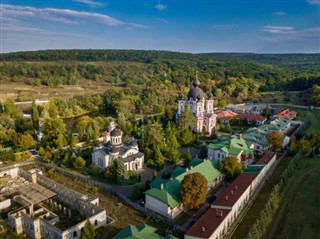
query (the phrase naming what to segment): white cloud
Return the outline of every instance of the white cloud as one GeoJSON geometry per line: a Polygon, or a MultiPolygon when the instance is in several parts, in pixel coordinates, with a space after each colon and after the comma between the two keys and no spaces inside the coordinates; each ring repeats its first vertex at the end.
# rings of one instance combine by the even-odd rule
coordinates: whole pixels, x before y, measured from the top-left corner
{"type": "Polygon", "coordinates": [[[293,30],[294,28],[290,26],[264,26],[263,30],[262,31],[270,33],[277,33],[275,34],[279,33],[280,34],[287,33],[293,30]]]}
{"type": "Polygon", "coordinates": [[[315,5],[320,5],[320,0],[308,0],[307,2],[310,4],[315,5]]]}
{"type": "Polygon", "coordinates": [[[160,11],[166,10],[165,9],[169,6],[162,4],[159,3],[154,6],[154,7],[160,11]]]}
{"type": "Polygon", "coordinates": [[[99,3],[101,2],[96,2],[92,0],[71,0],[74,2],[80,3],[88,5],[88,6],[93,8],[98,7],[102,7],[106,5],[107,4],[99,3]]]}
{"type": "Polygon", "coordinates": [[[286,12],[274,12],[273,15],[278,16],[285,16],[286,14],[286,12]]]}
{"type": "Polygon", "coordinates": [[[117,19],[104,14],[97,13],[91,12],[86,12],[76,11],[68,9],[44,8],[37,8],[26,6],[18,6],[14,5],[0,4],[0,12],[3,17],[16,19],[23,18],[33,18],[55,22],[59,22],[67,24],[80,24],[90,22],[94,22],[110,26],[124,26],[132,28],[143,27],[143,25],[132,23],[128,23],[121,21],[117,19]]]}

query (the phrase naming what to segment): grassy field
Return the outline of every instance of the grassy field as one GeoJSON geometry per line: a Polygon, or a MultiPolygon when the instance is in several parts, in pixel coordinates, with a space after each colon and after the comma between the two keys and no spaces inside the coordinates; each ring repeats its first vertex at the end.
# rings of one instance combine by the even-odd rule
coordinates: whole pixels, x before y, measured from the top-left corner
{"type": "Polygon", "coordinates": [[[318,186],[320,178],[320,157],[315,158],[305,158],[299,168],[290,180],[284,192],[278,209],[263,239],[284,239],[288,238],[293,239],[307,239],[311,238],[318,239],[320,238],[320,191],[318,186]]]}
{"type": "Polygon", "coordinates": [[[291,108],[294,109],[296,112],[297,110],[297,119],[300,120],[304,121],[309,120],[311,121],[311,125],[310,126],[306,131],[307,134],[313,133],[314,134],[320,134],[320,127],[319,123],[320,115],[320,110],[307,110],[295,108],[291,108]]]}
{"type": "Polygon", "coordinates": [[[280,176],[287,166],[291,159],[290,157],[284,157],[279,163],[277,167],[273,173],[269,178],[265,185],[258,196],[255,200],[247,213],[239,225],[234,233],[231,238],[234,239],[241,239],[245,238],[247,234],[249,229],[255,222],[260,212],[265,206],[266,203],[269,198],[271,191],[275,184],[277,184],[279,181],[280,176]]]}

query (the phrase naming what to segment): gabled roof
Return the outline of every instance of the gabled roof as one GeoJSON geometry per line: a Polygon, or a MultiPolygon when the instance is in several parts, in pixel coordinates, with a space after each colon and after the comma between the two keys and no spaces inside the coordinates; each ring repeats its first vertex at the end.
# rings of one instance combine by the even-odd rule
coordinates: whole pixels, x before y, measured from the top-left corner
{"type": "Polygon", "coordinates": [[[263,122],[267,120],[268,119],[260,115],[256,114],[239,114],[235,117],[239,119],[247,119],[248,121],[252,121],[263,122]]]}
{"type": "Polygon", "coordinates": [[[297,112],[294,111],[289,109],[284,109],[282,110],[276,114],[271,117],[275,119],[277,118],[281,118],[285,119],[290,120],[294,119],[296,116],[297,112]]]}
{"type": "Polygon", "coordinates": [[[232,111],[228,110],[218,110],[214,112],[217,114],[217,119],[231,119],[236,116],[238,115],[238,114],[232,111]]]}
{"type": "Polygon", "coordinates": [[[125,228],[116,235],[113,239],[146,239],[144,238],[153,239],[170,239],[170,238],[174,239],[176,238],[170,235],[164,238],[155,233],[155,232],[157,229],[146,224],[142,224],[144,225],[136,226],[130,225],[125,228]]]}
{"type": "Polygon", "coordinates": [[[181,203],[179,194],[180,190],[180,184],[184,177],[188,174],[198,172],[202,174],[206,179],[209,183],[213,181],[220,176],[221,176],[221,172],[217,169],[215,163],[210,160],[203,160],[195,158],[190,163],[190,167],[186,168],[178,167],[173,171],[173,177],[164,181],[163,183],[163,179],[155,179],[150,185],[155,186],[149,190],[145,192],[145,194],[157,199],[167,204],[170,208],[174,208],[181,203]]]}
{"type": "Polygon", "coordinates": [[[246,141],[245,139],[239,136],[239,137],[232,136],[230,137],[226,137],[218,140],[214,140],[213,143],[210,144],[209,143],[208,148],[215,150],[221,150],[229,154],[236,155],[237,155],[243,151],[244,152],[247,154],[249,154],[253,153],[253,149],[250,148],[251,143],[246,141]]]}

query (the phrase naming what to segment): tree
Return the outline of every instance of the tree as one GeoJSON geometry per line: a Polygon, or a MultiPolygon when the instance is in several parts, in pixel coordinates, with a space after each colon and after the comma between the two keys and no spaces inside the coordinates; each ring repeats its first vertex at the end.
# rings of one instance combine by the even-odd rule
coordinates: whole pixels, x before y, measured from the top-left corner
{"type": "Polygon", "coordinates": [[[30,134],[26,133],[21,135],[20,136],[19,143],[19,147],[23,150],[28,150],[26,149],[34,148],[36,144],[35,140],[33,138],[30,134]]]}
{"type": "Polygon", "coordinates": [[[73,166],[78,169],[82,169],[86,164],[86,162],[82,157],[78,156],[78,158],[77,156],[73,163],[73,166]]]}
{"type": "Polygon", "coordinates": [[[158,169],[162,169],[164,165],[165,159],[161,152],[160,148],[156,148],[154,155],[154,166],[158,169]]]}
{"type": "Polygon", "coordinates": [[[270,105],[266,105],[266,106],[263,111],[262,115],[267,118],[269,118],[271,113],[269,106],[270,105]]]}
{"type": "Polygon", "coordinates": [[[237,177],[241,172],[242,171],[242,167],[241,163],[238,162],[238,159],[232,156],[228,157],[227,157],[222,160],[219,165],[219,169],[225,174],[228,179],[233,179],[237,177]]]}
{"type": "Polygon", "coordinates": [[[178,120],[178,126],[179,130],[190,129],[195,125],[195,119],[193,113],[190,109],[186,108],[181,114],[178,120]]]}
{"type": "Polygon", "coordinates": [[[279,131],[273,131],[267,135],[267,139],[269,143],[269,145],[270,143],[273,149],[274,150],[278,149],[282,147],[283,140],[284,138],[281,132],[279,131]]]}
{"type": "Polygon", "coordinates": [[[206,202],[206,199],[208,183],[206,179],[201,173],[197,172],[196,173],[192,173],[185,176],[181,183],[180,194],[181,200],[184,206],[186,206],[190,208],[191,209],[197,209],[206,202]]]}
{"type": "Polygon", "coordinates": [[[207,145],[203,144],[200,150],[199,157],[199,158],[203,159],[207,157],[207,151],[208,151],[206,146],[207,145]]]}
{"type": "Polygon", "coordinates": [[[190,151],[189,147],[185,155],[184,165],[187,166],[188,166],[192,159],[190,151]]]}
{"type": "Polygon", "coordinates": [[[32,120],[34,129],[36,129],[36,131],[39,127],[39,114],[37,104],[36,106],[34,99],[32,102],[32,120]]]}
{"type": "Polygon", "coordinates": [[[195,138],[192,132],[187,128],[183,130],[180,134],[179,141],[180,139],[180,144],[185,146],[187,145],[191,145],[195,140],[195,138]]]}
{"type": "Polygon", "coordinates": [[[93,225],[88,219],[85,224],[85,225],[81,231],[81,234],[80,239],[94,239],[96,237],[96,233],[93,225]]]}

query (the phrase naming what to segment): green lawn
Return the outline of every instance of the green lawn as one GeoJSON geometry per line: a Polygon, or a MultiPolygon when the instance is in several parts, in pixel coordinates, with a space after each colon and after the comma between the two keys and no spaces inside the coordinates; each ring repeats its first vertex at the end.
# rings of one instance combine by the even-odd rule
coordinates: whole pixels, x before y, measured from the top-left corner
{"type": "Polygon", "coordinates": [[[320,157],[312,158],[313,159],[307,158],[303,159],[302,165],[297,170],[294,175],[290,180],[284,192],[278,209],[263,239],[275,239],[273,238],[282,239],[282,238],[299,239],[320,238],[320,192],[319,188],[320,174],[320,157]]]}
{"type": "Polygon", "coordinates": [[[306,133],[310,134],[311,133],[316,134],[320,134],[320,128],[319,124],[320,114],[320,110],[307,110],[295,108],[293,108],[296,112],[297,110],[297,119],[300,120],[304,121],[309,120],[311,121],[311,125],[310,126],[306,131],[306,133]]]}
{"type": "Polygon", "coordinates": [[[284,171],[291,159],[290,157],[285,157],[279,163],[277,167],[271,176],[270,176],[265,185],[255,200],[247,213],[241,222],[234,233],[231,238],[234,239],[241,239],[245,238],[247,234],[249,229],[255,222],[260,212],[265,206],[269,198],[271,191],[275,184],[277,184],[282,173],[284,171]]]}

